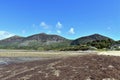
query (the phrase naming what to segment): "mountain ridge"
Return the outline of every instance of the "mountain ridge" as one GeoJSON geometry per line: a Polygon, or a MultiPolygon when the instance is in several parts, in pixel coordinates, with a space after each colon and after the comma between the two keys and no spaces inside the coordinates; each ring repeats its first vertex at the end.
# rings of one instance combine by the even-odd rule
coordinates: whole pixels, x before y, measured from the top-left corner
{"type": "Polygon", "coordinates": [[[90,45],[88,46],[93,45],[95,45],[91,43],[94,41],[95,41],[96,45],[104,45],[105,43],[107,46],[107,47],[111,45],[111,44],[115,42],[115,40],[113,40],[113,39],[106,36],[105,36],[98,34],[94,34],[90,35],[77,38],[78,39],[71,40],[58,35],[50,34],[42,33],[37,34],[31,35],[27,37],[15,36],[13,36],[9,38],[2,40],[0,40],[0,48],[6,48],[4,49],[8,48],[27,49],[41,49],[39,50],[46,49],[44,50],[48,49],[46,50],[57,49],[65,48],[69,47],[68,48],[73,46],[74,45],[87,44],[89,43],[90,45]],[[101,43],[101,40],[103,40],[105,41],[102,41],[102,44],[101,43]]]}
{"type": "MultiPolygon", "coordinates": [[[[101,35],[107,37],[108,37],[114,40],[113,38],[106,35],[101,34],[97,33],[92,33],[94,34],[91,34],[80,36],[74,39],[72,39],[64,37],[65,38],[69,40],[74,40],[79,38],[86,37],[92,35],[101,35]]],[[[52,34],[42,33],[38,33],[36,34],[29,35],[25,37],[26,36],[14,35],[13,36],[6,38],[0,40],[0,41],[10,38],[16,36],[25,38],[28,37],[39,34],[43,35],[41,34],[46,35],[56,35],[58,34],[52,34]]],[[[62,37],[64,36],[59,35],[57,35],[62,37]]],[[[118,41],[120,40],[116,40],[114,41],[118,41]]]]}
{"type": "Polygon", "coordinates": [[[54,41],[61,40],[66,40],[64,39],[68,40],[67,39],[58,35],[51,34],[41,33],[40,34],[36,34],[26,37],[25,40],[35,40],[40,41],[38,40],[42,41],[43,39],[43,41],[50,40],[56,40],[54,41]]]}
{"type": "Polygon", "coordinates": [[[71,45],[78,45],[84,43],[90,42],[98,40],[106,40],[111,39],[109,40],[115,41],[113,39],[99,34],[91,34],[93,35],[84,36],[76,39],[71,42],[71,45]]]}
{"type": "Polygon", "coordinates": [[[40,47],[48,47],[50,45],[60,45],[60,43],[64,43],[67,44],[65,43],[69,44],[70,41],[67,39],[58,35],[48,34],[44,33],[41,33],[37,34],[31,35],[27,37],[21,37],[16,35],[5,39],[4,40],[0,40],[0,48],[8,48],[6,47],[11,48],[19,48],[17,49],[21,48],[25,49],[23,48],[31,48],[31,50],[34,46],[35,48],[36,49],[40,47]]]}

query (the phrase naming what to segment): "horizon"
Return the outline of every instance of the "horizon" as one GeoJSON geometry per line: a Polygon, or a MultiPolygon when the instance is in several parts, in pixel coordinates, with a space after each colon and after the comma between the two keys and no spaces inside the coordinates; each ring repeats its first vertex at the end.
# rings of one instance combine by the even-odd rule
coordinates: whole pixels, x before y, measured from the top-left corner
{"type": "Polygon", "coordinates": [[[13,36],[13,35],[17,35],[25,37],[35,34],[41,33],[54,34],[62,36],[68,39],[75,39],[80,37],[89,35],[94,34],[100,34],[111,38],[115,40],[120,40],[120,31],[119,33],[120,27],[120,23],[119,25],[120,19],[120,0],[102,0],[98,1],[94,0],[90,1],[91,0],[70,0],[72,1],[66,0],[51,0],[53,1],[45,0],[16,0],[18,1],[12,0],[1,0],[0,3],[0,9],[1,13],[0,18],[0,40],[3,39],[13,36]]]}
{"type": "Polygon", "coordinates": [[[114,38],[104,35],[97,33],[96,33],[85,35],[80,36],[76,38],[72,39],[67,38],[58,34],[54,34],[46,33],[38,33],[34,34],[26,36],[14,35],[11,36],[3,39],[0,39],[1,40],[2,40],[16,36],[20,37],[24,37],[24,38],[32,36],[39,34],[54,35],[55,35],[65,38],[69,40],[75,40],[80,38],[89,36],[94,35],[100,35],[106,37],[107,37],[116,41],[120,40],[120,39],[116,40],[114,38]]]}

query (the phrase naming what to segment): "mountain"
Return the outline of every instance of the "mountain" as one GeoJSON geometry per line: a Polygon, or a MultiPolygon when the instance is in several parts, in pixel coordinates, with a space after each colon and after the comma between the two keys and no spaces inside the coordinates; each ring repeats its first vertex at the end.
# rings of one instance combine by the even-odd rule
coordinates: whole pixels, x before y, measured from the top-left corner
{"type": "Polygon", "coordinates": [[[25,37],[23,37],[15,35],[15,36],[10,37],[2,40],[0,40],[0,45],[4,45],[8,44],[9,45],[15,43],[21,42],[25,37]]]}
{"type": "Polygon", "coordinates": [[[56,35],[52,35],[44,33],[39,33],[41,34],[37,34],[29,36],[23,39],[23,40],[20,45],[22,45],[26,46],[38,44],[43,45],[49,45],[54,43],[58,43],[62,42],[69,41],[69,40],[63,37],[56,35]]]}
{"type": "Polygon", "coordinates": [[[69,45],[71,41],[63,37],[56,35],[47,34],[43,33],[39,33],[41,34],[37,34],[26,37],[14,36],[11,37],[3,40],[0,40],[0,48],[13,48],[17,49],[15,48],[20,49],[18,48],[22,49],[20,48],[25,49],[34,49],[43,48],[47,48],[52,49],[54,47],[63,47],[69,45]]]}
{"type": "Polygon", "coordinates": [[[108,37],[98,34],[94,34],[92,35],[81,37],[72,41],[71,44],[72,45],[77,45],[86,43],[99,40],[109,40],[114,41],[114,40],[108,37]]]}
{"type": "Polygon", "coordinates": [[[56,35],[50,35],[43,33],[39,33],[41,34],[37,34],[30,36],[29,36],[25,38],[24,37],[24,41],[29,40],[34,40],[44,42],[50,41],[57,42],[62,42],[66,40],[68,40],[63,37],[56,35]]]}
{"type": "MultiPolygon", "coordinates": [[[[43,50],[57,50],[69,48],[67,50],[70,48],[71,50],[71,48],[80,49],[78,48],[83,48],[83,46],[77,47],[75,48],[75,45],[74,47],[70,45],[74,45],[85,44],[87,43],[87,46],[91,46],[95,47],[99,49],[104,48],[108,48],[115,42],[114,40],[110,38],[99,34],[95,34],[91,35],[78,38],[79,39],[71,40],[67,39],[58,35],[54,35],[42,33],[38,34],[37,34],[26,37],[15,36],[2,40],[0,40],[0,48],[3,49],[1,48],[8,49],[28,49],[43,50]]],[[[85,46],[84,46],[85,48],[87,47],[85,46]]]]}

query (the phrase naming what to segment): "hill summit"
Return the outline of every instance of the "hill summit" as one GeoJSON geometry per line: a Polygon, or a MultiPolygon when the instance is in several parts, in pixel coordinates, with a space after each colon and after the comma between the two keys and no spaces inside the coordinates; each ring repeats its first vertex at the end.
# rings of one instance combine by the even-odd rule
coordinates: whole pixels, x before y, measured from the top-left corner
{"type": "Polygon", "coordinates": [[[36,34],[26,37],[15,36],[2,40],[0,40],[0,48],[3,49],[3,48],[6,49],[28,49],[43,50],[62,50],[60,49],[65,50],[80,50],[80,49],[85,47],[86,48],[87,47],[88,50],[90,46],[92,46],[98,49],[106,48],[107,49],[111,47],[112,44],[113,46],[115,42],[117,42],[112,39],[108,37],[98,34],[94,34],[78,38],[74,40],[70,40],[58,35],[49,34],[43,33],[39,33],[41,34],[36,34]],[[80,44],[85,45],[87,46],[86,47],[84,45],[84,47],[79,45],[82,45],[80,44]]]}
{"type": "Polygon", "coordinates": [[[72,45],[77,45],[90,42],[100,40],[110,40],[114,41],[114,40],[108,37],[98,34],[94,34],[92,35],[81,37],[72,41],[71,44],[72,45]]]}
{"type": "Polygon", "coordinates": [[[36,34],[26,37],[22,37],[15,35],[17,36],[13,36],[9,38],[2,40],[0,40],[0,48],[4,48],[5,49],[9,48],[12,49],[10,48],[15,49],[39,49],[37,48],[42,49],[44,48],[47,49],[45,48],[49,49],[47,48],[52,49],[54,46],[57,47],[62,44],[64,44],[61,46],[65,46],[68,45],[70,41],[67,39],[58,35],[49,34],[43,33],[39,33],[41,34],[36,34]]]}
{"type": "Polygon", "coordinates": [[[49,42],[47,41],[58,42],[62,42],[66,40],[68,40],[63,37],[56,35],[52,35],[44,33],[39,33],[41,34],[37,34],[30,36],[26,37],[24,40],[24,41],[29,40],[35,40],[43,42],[49,42]]]}

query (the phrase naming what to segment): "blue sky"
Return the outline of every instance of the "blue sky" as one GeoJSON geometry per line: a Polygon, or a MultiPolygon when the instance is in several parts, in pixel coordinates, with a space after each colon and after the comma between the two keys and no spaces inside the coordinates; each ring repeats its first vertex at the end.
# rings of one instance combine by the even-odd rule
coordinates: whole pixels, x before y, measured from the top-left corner
{"type": "Polygon", "coordinates": [[[119,40],[120,38],[120,0],[0,0],[0,39],[1,39],[12,36],[13,35],[28,36],[34,34],[41,33],[56,34],[60,35],[69,39],[74,39],[83,36],[92,34],[97,33],[110,37],[116,40],[119,40]]]}

